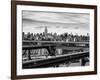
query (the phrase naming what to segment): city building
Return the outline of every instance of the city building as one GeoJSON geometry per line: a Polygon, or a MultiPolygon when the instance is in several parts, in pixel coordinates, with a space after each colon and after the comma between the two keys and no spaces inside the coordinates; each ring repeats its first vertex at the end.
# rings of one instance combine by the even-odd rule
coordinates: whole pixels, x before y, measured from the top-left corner
{"type": "Polygon", "coordinates": [[[45,32],[44,30],[45,38],[46,40],[48,37],[48,33],[47,26],[45,26],[45,32]]]}

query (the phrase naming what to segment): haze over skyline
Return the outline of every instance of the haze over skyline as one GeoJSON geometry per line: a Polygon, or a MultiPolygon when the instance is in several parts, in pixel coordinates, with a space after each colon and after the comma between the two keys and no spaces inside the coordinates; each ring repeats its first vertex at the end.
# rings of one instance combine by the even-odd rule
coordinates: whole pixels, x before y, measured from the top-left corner
{"type": "Polygon", "coordinates": [[[77,13],[61,12],[46,12],[32,11],[28,11],[24,10],[23,12],[22,10],[22,18],[23,32],[28,33],[26,32],[37,33],[43,33],[46,25],[48,29],[48,32],[51,33],[51,32],[54,33],[56,32],[57,34],[61,34],[66,32],[76,34],[76,33],[79,34],[87,35],[85,34],[89,33],[90,15],[87,13],[77,13]]]}

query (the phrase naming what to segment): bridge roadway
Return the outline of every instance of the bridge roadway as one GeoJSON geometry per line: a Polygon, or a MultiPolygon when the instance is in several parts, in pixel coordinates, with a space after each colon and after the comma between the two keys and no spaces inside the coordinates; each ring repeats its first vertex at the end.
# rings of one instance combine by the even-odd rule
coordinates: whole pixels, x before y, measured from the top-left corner
{"type": "Polygon", "coordinates": [[[68,62],[72,60],[81,59],[81,65],[84,66],[86,62],[85,59],[85,57],[89,57],[89,51],[83,51],[85,52],[80,52],[69,54],[62,55],[54,56],[50,57],[52,58],[39,59],[35,60],[37,59],[27,61],[23,61],[22,63],[23,67],[23,69],[38,68],[42,68],[51,66],[57,64],[64,62],[68,62]]]}

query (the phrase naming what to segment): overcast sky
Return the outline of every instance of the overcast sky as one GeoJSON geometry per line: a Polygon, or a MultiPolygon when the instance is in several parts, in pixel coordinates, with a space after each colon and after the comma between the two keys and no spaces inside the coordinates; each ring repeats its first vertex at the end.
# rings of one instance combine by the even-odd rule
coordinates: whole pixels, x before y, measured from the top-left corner
{"type": "Polygon", "coordinates": [[[90,17],[88,13],[77,13],[61,12],[46,12],[32,11],[28,11],[24,10],[23,12],[22,10],[22,20],[23,28],[23,32],[27,33],[28,32],[37,33],[44,32],[44,29],[46,25],[48,29],[49,34],[50,33],[52,32],[53,33],[57,32],[59,34],[65,33],[66,32],[76,34],[76,33],[79,34],[87,35],[85,34],[89,33],[89,31],[90,17]]]}

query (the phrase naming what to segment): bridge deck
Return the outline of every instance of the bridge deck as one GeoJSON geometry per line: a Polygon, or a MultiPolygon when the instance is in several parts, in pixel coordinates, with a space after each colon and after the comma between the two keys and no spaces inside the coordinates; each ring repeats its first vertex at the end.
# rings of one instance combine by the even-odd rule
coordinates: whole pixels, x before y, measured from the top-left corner
{"type": "Polygon", "coordinates": [[[83,52],[78,52],[73,54],[72,52],[72,54],[68,54],[56,56],[50,58],[40,59],[35,60],[37,59],[33,60],[25,61],[23,61],[23,68],[36,68],[42,66],[48,65],[49,63],[49,65],[52,64],[63,61],[67,61],[71,60],[76,59],[87,57],[89,56],[89,52],[87,51],[83,52]]]}

